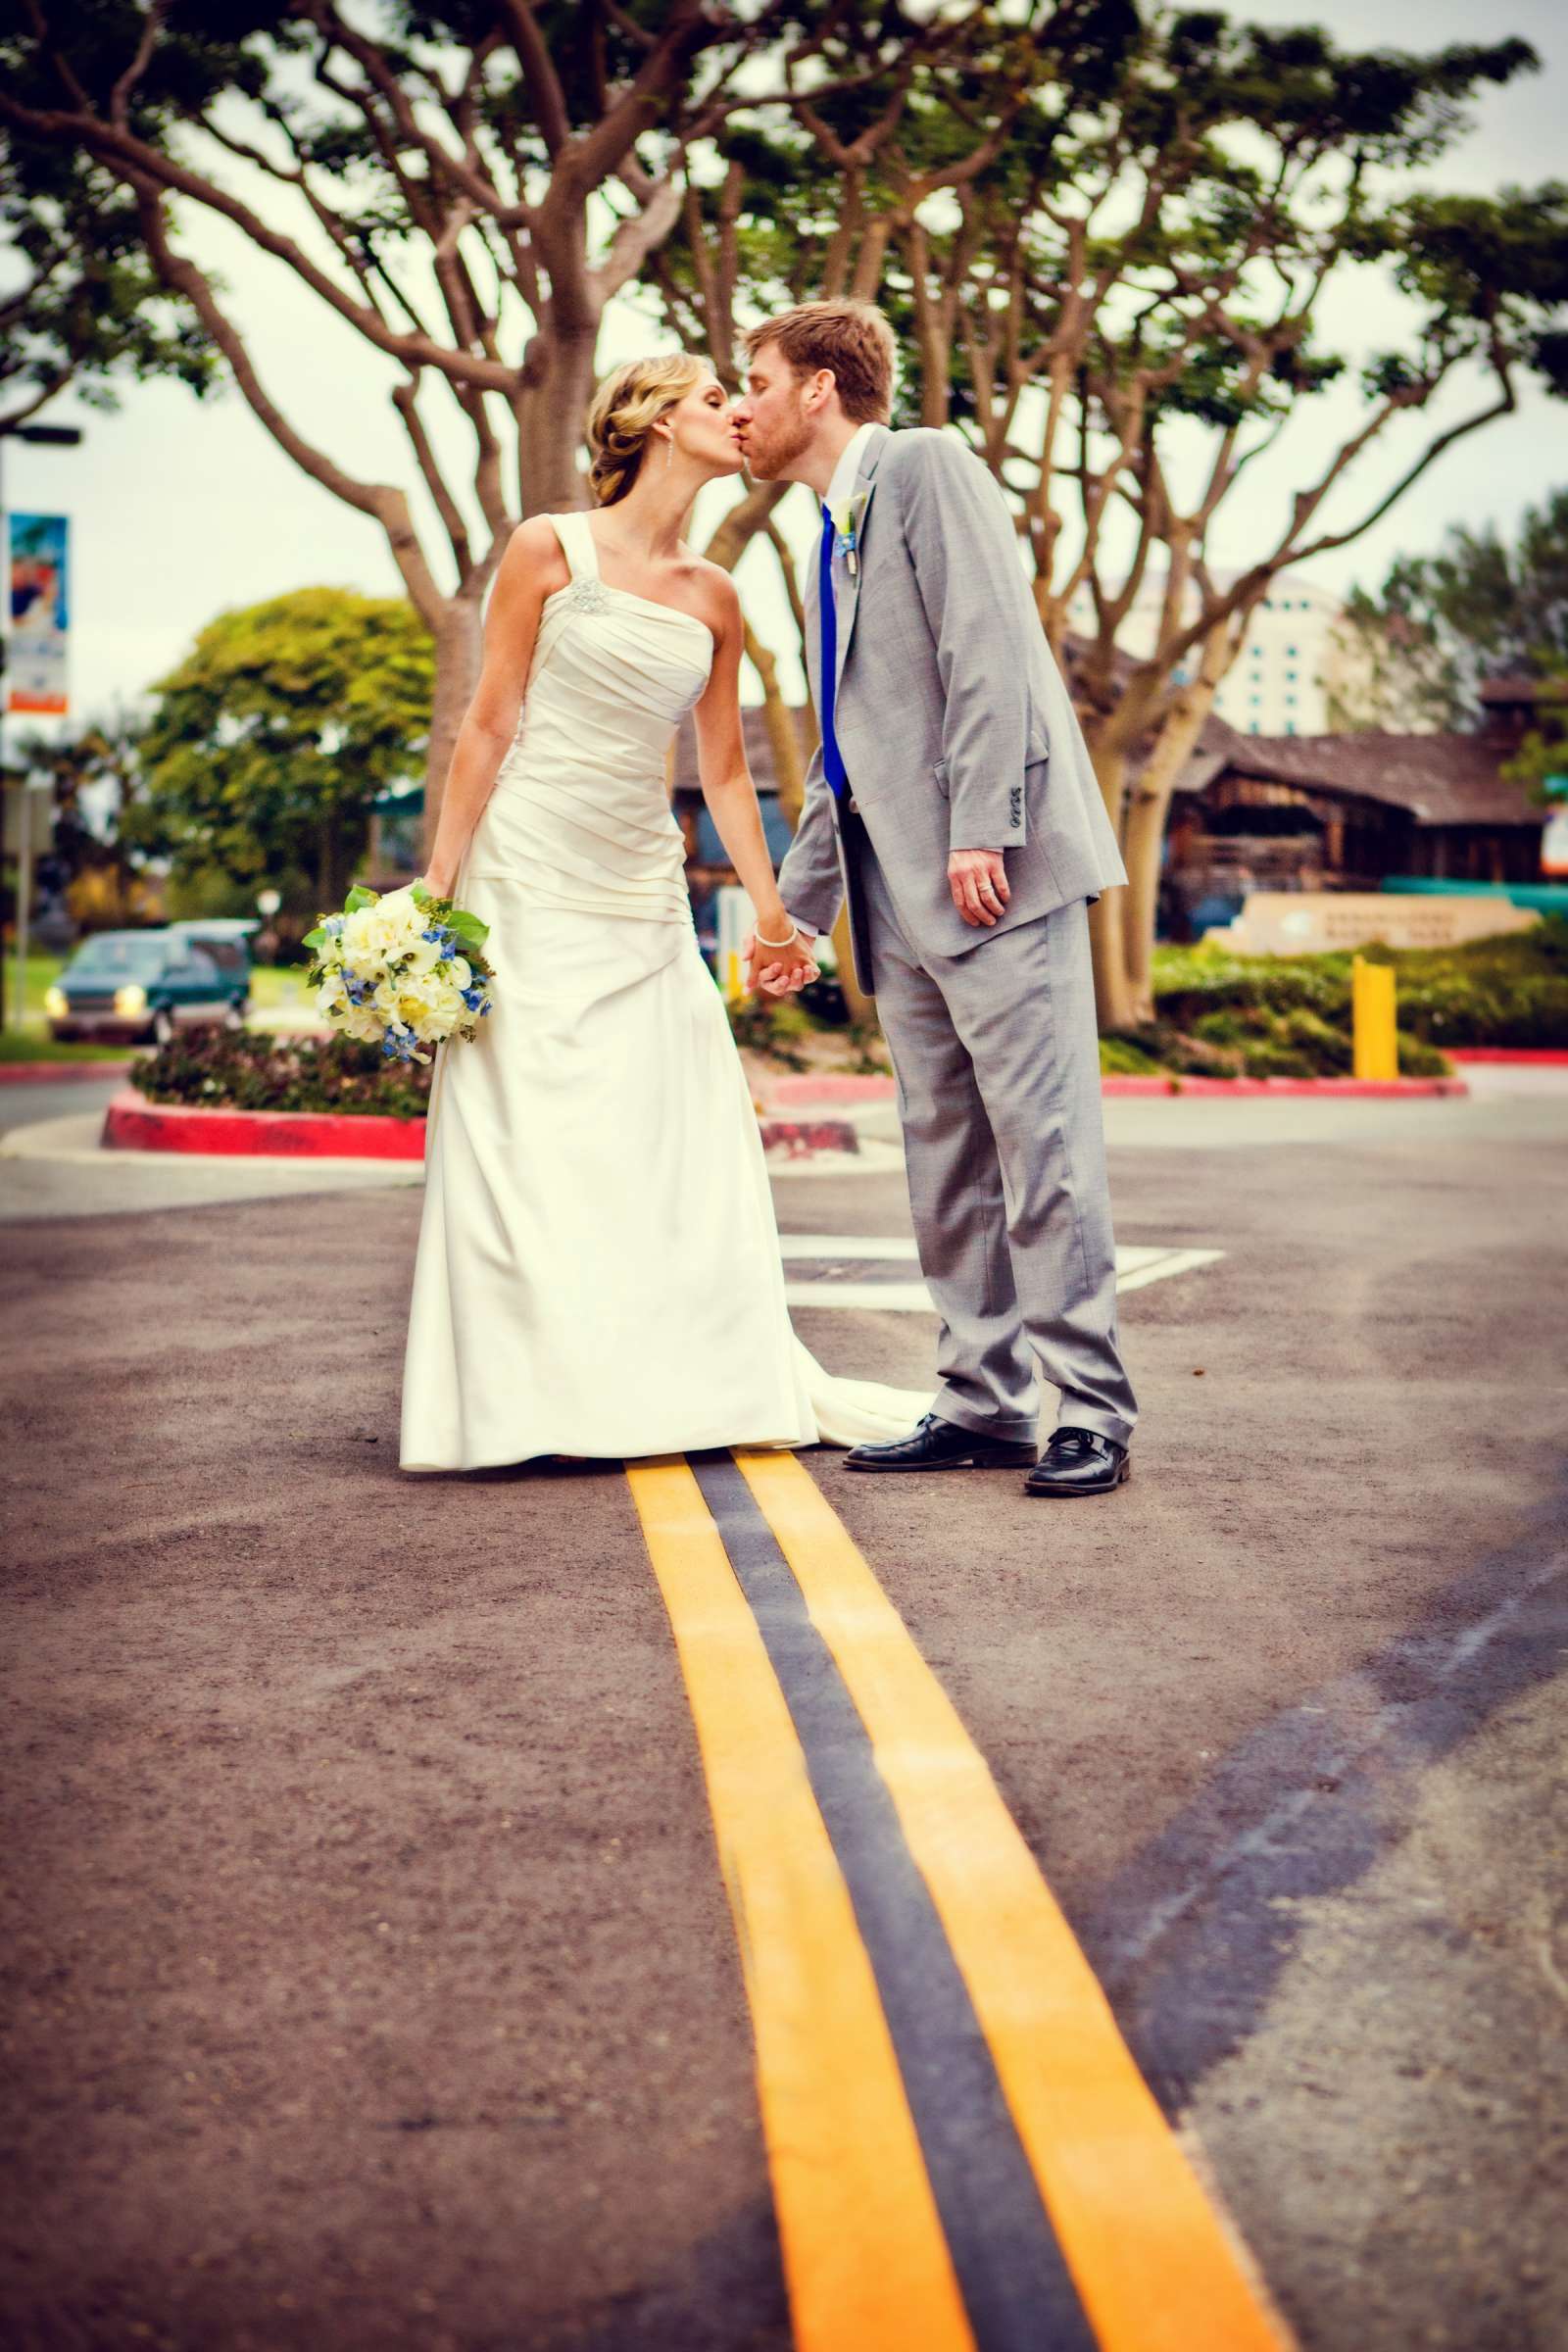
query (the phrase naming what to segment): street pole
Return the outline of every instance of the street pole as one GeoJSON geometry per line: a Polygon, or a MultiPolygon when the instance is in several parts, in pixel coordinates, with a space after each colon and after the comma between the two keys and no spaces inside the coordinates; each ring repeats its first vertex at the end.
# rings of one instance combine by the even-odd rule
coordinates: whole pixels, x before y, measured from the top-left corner
{"type": "Polygon", "coordinates": [[[16,958],[15,1024],[20,1037],[25,1025],[28,908],[31,885],[31,789],[26,776],[22,775],[17,790],[17,805],[19,820],[18,882],[15,924],[16,934],[16,958]]]}
{"type": "MultiPolygon", "coordinates": [[[[5,445],[12,438],[38,445],[76,446],[83,438],[81,428],[75,426],[25,423],[0,428],[0,552],[5,562],[5,574],[0,601],[0,797],[5,786],[5,724],[9,711],[9,660],[11,625],[11,565],[3,468],[5,445]]],[[[30,804],[25,777],[19,780],[19,812],[16,1025],[20,1034],[24,1021],[27,902],[30,891],[30,804]]],[[[0,953],[0,1031],[6,1026],[3,953],[0,953]]]]}

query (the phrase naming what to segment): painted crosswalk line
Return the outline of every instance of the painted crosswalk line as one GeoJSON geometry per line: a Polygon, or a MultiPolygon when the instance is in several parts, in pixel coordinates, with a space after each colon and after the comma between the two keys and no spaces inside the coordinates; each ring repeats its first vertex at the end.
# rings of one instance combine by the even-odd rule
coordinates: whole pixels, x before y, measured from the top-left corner
{"type": "MultiPolygon", "coordinates": [[[[786,1304],[840,1310],[932,1313],[936,1311],[924,1280],[864,1279],[832,1271],[839,1266],[918,1266],[914,1245],[910,1237],[781,1234],[779,1245],[789,1272],[786,1281],[786,1304]]],[[[1131,1291],[1218,1262],[1225,1252],[1207,1248],[1125,1246],[1116,1249],[1117,1293],[1131,1291]]]]}
{"type": "Polygon", "coordinates": [[[843,1524],[803,1465],[789,1453],[740,1452],[627,1468],[686,1678],[753,2011],[759,2091],[798,2343],[815,2352],[922,2352],[967,2342],[998,2352],[1278,2352],[1288,2341],[1136,2068],[1096,1981],[962,1724],[843,1524]],[[900,2303],[886,2270],[906,2261],[921,2295],[900,2303]],[[902,2253],[895,2210],[907,2197],[909,2243],[902,2253]]]}

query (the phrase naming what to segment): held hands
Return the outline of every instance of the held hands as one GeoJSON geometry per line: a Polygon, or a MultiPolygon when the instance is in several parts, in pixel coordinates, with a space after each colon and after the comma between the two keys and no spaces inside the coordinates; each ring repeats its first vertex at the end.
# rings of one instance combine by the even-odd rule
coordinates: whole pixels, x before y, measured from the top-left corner
{"type": "Polygon", "coordinates": [[[1005,875],[1004,853],[985,850],[960,850],[950,853],[948,867],[950,888],[956,908],[969,927],[991,927],[998,921],[1011,895],[1005,875]]]}
{"type": "Polygon", "coordinates": [[[796,992],[820,975],[815,958],[813,934],[798,927],[786,916],[783,923],[772,926],[770,937],[781,939],[787,924],[795,934],[787,947],[773,946],[758,939],[755,931],[744,940],[742,953],[747,959],[747,991],[776,997],[796,992]]]}

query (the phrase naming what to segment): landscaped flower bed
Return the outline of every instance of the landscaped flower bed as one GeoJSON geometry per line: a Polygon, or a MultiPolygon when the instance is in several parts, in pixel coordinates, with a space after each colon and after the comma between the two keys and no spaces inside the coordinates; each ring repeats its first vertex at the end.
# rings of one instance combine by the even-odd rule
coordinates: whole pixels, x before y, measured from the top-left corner
{"type": "Polygon", "coordinates": [[[411,1118],[425,1114],[433,1068],[414,1062],[389,1062],[377,1047],[335,1038],[322,1041],[204,1028],[182,1031],[167,1046],[135,1061],[128,1082],[150,1102],[274,1112],[325,1112],[411,1118]]]}

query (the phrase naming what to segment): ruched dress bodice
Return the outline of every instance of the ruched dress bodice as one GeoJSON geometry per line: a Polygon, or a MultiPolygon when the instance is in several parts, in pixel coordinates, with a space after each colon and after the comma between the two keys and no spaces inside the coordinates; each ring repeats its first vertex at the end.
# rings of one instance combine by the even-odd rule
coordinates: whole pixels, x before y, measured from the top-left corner
{"type": "Polygon", "coordinates": [[[710,630],[693,614],[603,582],[586,514],[552,517],[573,571],[570,582],[545,600],[517,732],[469,846],[465,875],[517,880],[539,904],[585,909],[607,916],[690,924],[682,837],[669,804],[665,766],[675,732],[708,684],[714,645],[710,630]]]}

